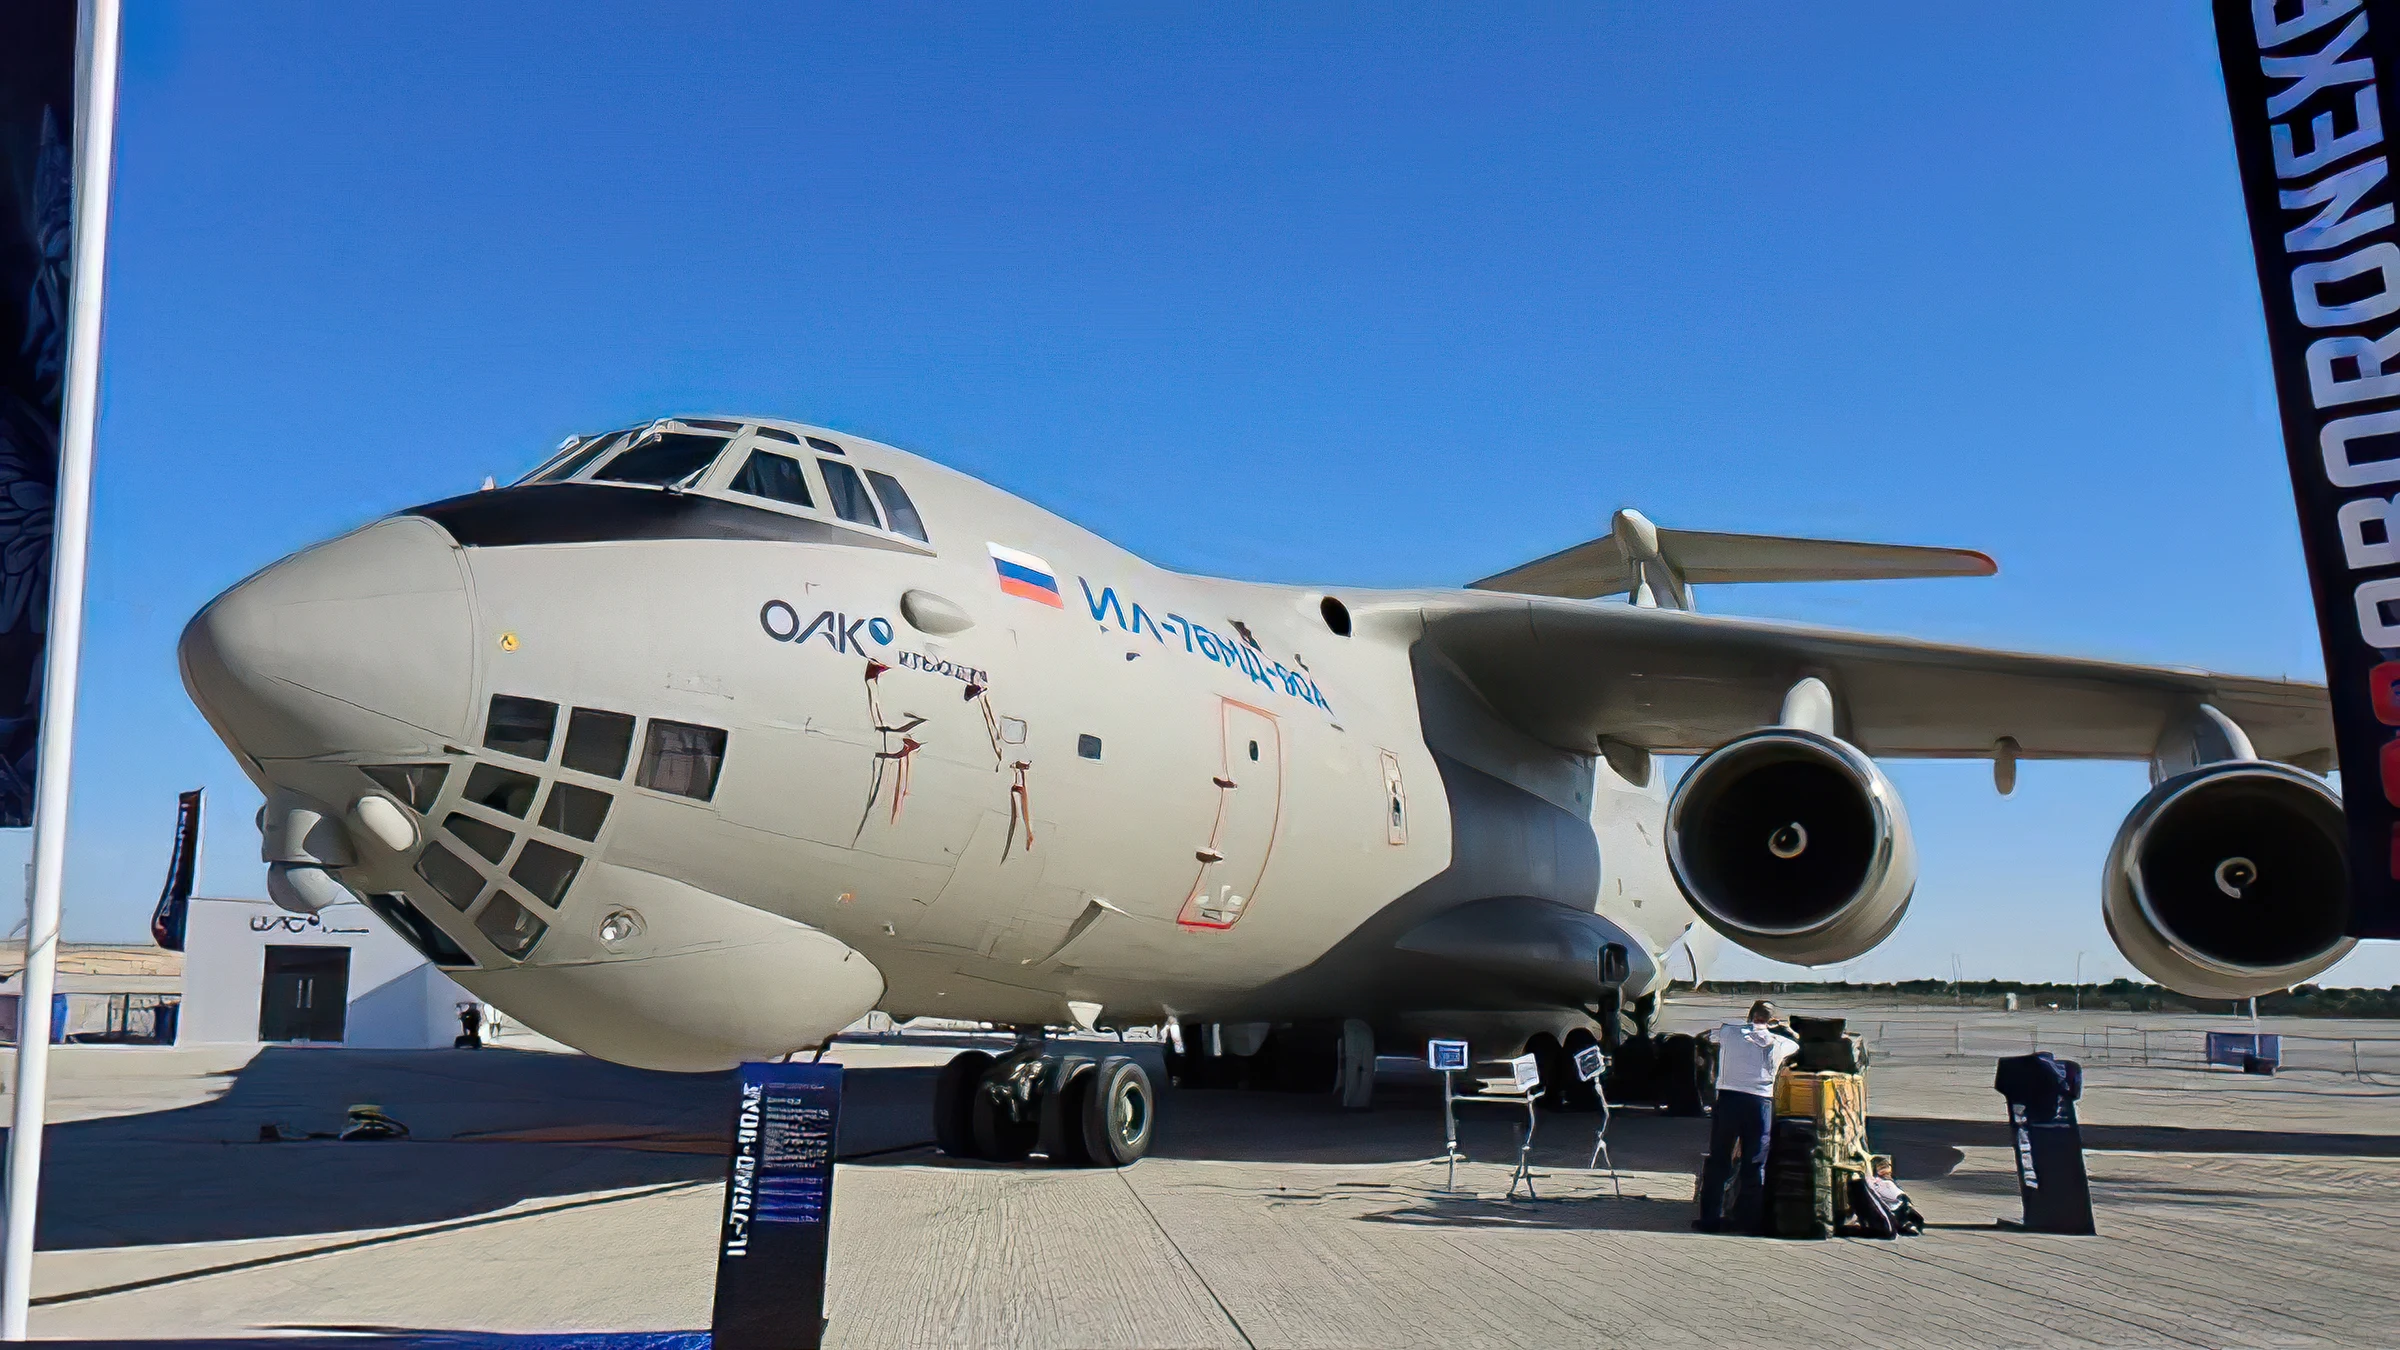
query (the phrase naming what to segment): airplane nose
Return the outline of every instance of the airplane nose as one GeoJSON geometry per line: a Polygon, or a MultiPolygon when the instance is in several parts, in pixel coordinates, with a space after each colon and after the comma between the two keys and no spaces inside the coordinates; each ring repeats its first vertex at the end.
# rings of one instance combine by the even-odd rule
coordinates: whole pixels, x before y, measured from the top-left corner
{"type": "Polygon", "coordinates": [[[461,552],[439,525],[419,517],[396,517],[305,550],[260,572],[216,598],[188,624],[178,644],[179,663],[187,690],[222,738],[253,760],[306,757],[338,751],[426,751],[467,742],[474,677],[473,617],[461,552]]]}

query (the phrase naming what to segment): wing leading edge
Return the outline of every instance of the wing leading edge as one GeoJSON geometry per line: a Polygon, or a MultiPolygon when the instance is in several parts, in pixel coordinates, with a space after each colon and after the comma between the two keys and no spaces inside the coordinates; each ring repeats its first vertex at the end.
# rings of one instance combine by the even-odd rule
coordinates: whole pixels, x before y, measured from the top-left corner
{"type": "Polygon", "coordinates": [[[1602,737],[1662,754],[1698,754],[1778,719],[1785,692],[1812,675],[1833,689],[1841,734],[1869,753],[1885,757],[1988,758],[2002,737],[2014,738],[2024,758],[2149,759],[2165,731],[2198,704],[2212,704],[2246,730],[2260,756],[2324,773],[2333,766],[2331,709],[2322,685],[1964,647],[1785,623],[1518,595],[1449,590],[1354,606],[1362,620],[1421,621],[1424,634],[1503,718],[1548,744],[1588,754],[1602,737]]]}

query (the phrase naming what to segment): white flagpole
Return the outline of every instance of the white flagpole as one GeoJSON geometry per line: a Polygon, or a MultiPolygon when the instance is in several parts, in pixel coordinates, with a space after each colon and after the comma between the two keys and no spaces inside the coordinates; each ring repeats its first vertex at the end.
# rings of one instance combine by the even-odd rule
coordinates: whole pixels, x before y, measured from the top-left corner
{"type": "Polygon", "coordinates": [[[73,208],[70,310],[60,452],[54,506],[54,545],[34,819],[34,881],[20,1004],[14,1109],[7,1154],[4,1249],[0,1253],[0,1340],[26,1340],[47,1089],[47,1076],[84,600],[105,260],[119,65],[119,0],[84,0],[79,46],[83,58],[73,208]]]}

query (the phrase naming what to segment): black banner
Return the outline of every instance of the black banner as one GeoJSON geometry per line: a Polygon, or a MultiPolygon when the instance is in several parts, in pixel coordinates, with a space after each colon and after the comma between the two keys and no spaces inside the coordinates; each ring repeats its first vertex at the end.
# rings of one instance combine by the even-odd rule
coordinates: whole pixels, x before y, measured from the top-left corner
{"type": "Polygon", "coordinates": [[[842,1081],[838,1064],[750,1064],[742,1066],[715,1289],[711,1344],[718,1350],[780,1350],[821,1345],[835,1150],[842,1081]]]}
{"type": "Polygon", "coordinates": [[[2258,269],[2287,453],[2324,650],[2348,822],[2351,902],[2347,932],[2359,937],[2400,938],[2400,236],[2389,157],[2400,128],[2381,89],[2400,74],[2400,0],[2214,0],[2218,41],[2258,269]]]}
{"type": "Polygon", "coordinates": [[[162,949],[181,952],[184,948],[189,903],[195,883],[201,841],[204,789],[196,789],[179,794],[176,827],[165,885],[150,924],[155,943],[162,949]]]}
{"type": "Polygon", "coordinates": [[[32,818],[51,557],[52,501],[56,480],[66,358],[74,151],[76,0],[11,0],[0,7],[0,827],[26,827],[32,818]]]}

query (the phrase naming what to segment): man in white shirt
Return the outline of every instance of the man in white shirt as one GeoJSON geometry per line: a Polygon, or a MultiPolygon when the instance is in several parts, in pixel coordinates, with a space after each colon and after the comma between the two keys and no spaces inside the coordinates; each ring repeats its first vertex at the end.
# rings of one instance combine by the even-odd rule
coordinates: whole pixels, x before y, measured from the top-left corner
{"type": "Polygon", "coordinates": [[[1723,1231],[1726,1192],[1732,1177],[1732,1157],[1737,1144],[1743,1154],[1733,1231],[1755,1232],[1763,1209],[1773,1087],[1779,1069],[1797,1050],[1797,1044],[1777,1029],[1775,1007],[1765,999],[1754,1002],[1746,1023],[1726,1023],[1716,1032],[1719,1060],[1710,1152],[1700,1182],[1701,1217],[1694,1226],[1705,1232],[1723,1231]]]}

